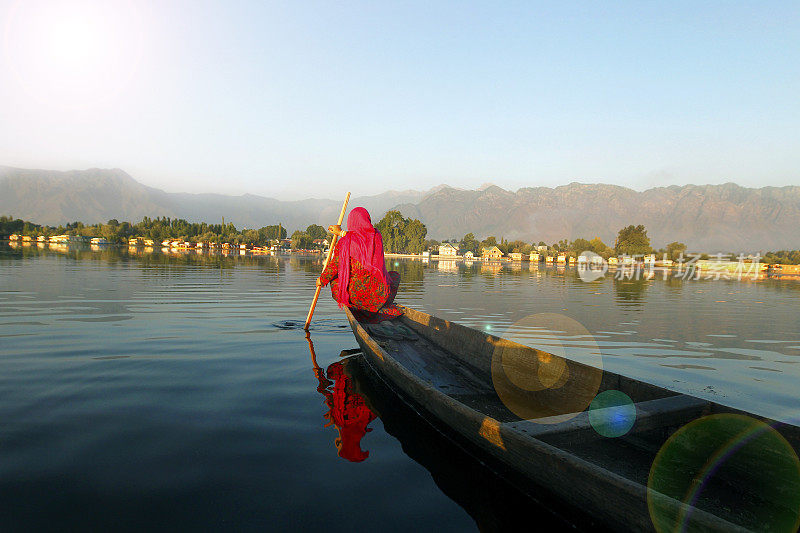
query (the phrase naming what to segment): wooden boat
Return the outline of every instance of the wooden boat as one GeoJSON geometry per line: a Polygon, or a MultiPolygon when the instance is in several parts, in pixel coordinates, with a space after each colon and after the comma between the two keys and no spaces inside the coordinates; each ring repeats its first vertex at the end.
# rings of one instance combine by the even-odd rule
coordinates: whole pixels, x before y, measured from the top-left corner
{"type": "Polygon", "coordinates": [[[614,530],[637,531],[733,531],[762,530],[795,531],[800,521],[800,463],[796,457],[800,444],[800,427],[763,419],[700,398],[685,395],[509,341],[405,307],[403,317],[376,324],[361,323],[348,308],[347,316],[366,361],[396,394],[437,427],[511,473],[513,483],[529,494],[547,493],[614,530]],[[630,398],[630,405],[593,406],[592,402],[607,391],[630,398]],[[609,434],[620,414],[633,413],[622,435],[609,434]],[[539,387],[526,380],[532,376],[538,376],[539,387]]]}

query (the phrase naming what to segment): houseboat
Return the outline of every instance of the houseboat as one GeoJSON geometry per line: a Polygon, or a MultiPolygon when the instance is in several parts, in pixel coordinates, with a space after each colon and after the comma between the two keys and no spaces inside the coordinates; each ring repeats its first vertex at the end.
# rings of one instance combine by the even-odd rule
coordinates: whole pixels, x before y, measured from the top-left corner
{"type": "Polygon", "coordinates": [[[795,276],[800,275],[800,265],[778,264],[773,264],[771,265],[767,265],[767,270],[770,275],[788,276],[795,276]]]}
{"type": "Polygon", "coordinates": [[[501,250],[496,246],[491,247],[483,249],[482,258],[483,260],[496,261],[502,260],[503,254],[501,250]]]}

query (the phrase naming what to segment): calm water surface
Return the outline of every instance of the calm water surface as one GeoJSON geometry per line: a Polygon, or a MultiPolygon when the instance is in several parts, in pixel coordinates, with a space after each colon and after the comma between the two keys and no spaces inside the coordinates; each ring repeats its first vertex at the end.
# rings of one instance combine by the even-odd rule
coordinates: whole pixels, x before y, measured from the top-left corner
{"type": "MultiPolygon", "coordinates": [[[[321,264],[313,258],[132,255],[122,251],[12,249],[0,244],[0,502],[0,524],[11,529],[65,526],[140,529],[211,528],[328,530],[472,530],[535,515],[542,521],[557,521],[548,502],[535,503],[517,493],[416,418],[362,368],[358,355],[342,358],[340,352],[357,347],[345,319],[325,291],[318,305],[310,345],[301,329],[286,327],[304,320],[321,264]],[[347,397],[349,423],[341,427],[343,413],[331,408],[339,394],[347,397]]],[[[554,347],[553,333],[536,328],[536,313],[559,313],[583,323],[602,351],[604,368],[782,420],[797,420],[800,343],[797,282],[698,280],[601,280],[585,284],[570,270],[517,268],[396,261],[403,280],[397,301],[459,322],[546,349],[554,347]]],[[[588,341],[584,338],[560,339],[561,350],[588,341]]]]}

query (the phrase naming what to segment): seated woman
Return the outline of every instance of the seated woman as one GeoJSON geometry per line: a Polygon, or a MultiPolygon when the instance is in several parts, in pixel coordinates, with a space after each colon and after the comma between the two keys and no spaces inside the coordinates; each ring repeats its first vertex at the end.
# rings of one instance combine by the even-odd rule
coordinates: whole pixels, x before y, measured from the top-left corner
{"type": "Polygon", "coordinates": [[[317,286],[324,286],[330,283],[333,297],[341,307],[346,306],[362,312],[362,317],[382,319],[397,316],[403,313],[392,303],[399,287],[399,273],[386,271],[382,235],[372,225],[369,213],[362,207],[356,207],[350,213],[347,220],[347,232],[342,232],[340,226],[332,226],[328,229],[338,235],[343,235],[336,245],[334,253],[323,272],[317,280],[317,286]]]}

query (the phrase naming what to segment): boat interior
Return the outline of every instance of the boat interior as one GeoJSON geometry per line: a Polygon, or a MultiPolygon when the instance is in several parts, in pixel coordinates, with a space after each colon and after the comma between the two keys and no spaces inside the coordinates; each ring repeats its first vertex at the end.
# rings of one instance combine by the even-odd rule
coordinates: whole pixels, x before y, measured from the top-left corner
{"type": "Polygon", "coordinates": [[[778,520],[782,525],[800,518],[800,463],[796,463],[800,440],[800,428],[757,418],[713,402],[672,391],[509,341],[404,307],[405,314],[398,319],[361,325],[382,350],[427,387],[431,394],[443,394],[496,423],[502,432],[513,431],[567,452],[607,472],[650,488],[683,491],[691,489],[690,504],[748,529],[778,520]],[[593,400],[608,391],[611,396],[609,405],[593,405],[593,400]],[[770,478],[783,475],[779,484],[770,478]],[[698,470],[704,477],[697,482],[698,470]]]}

